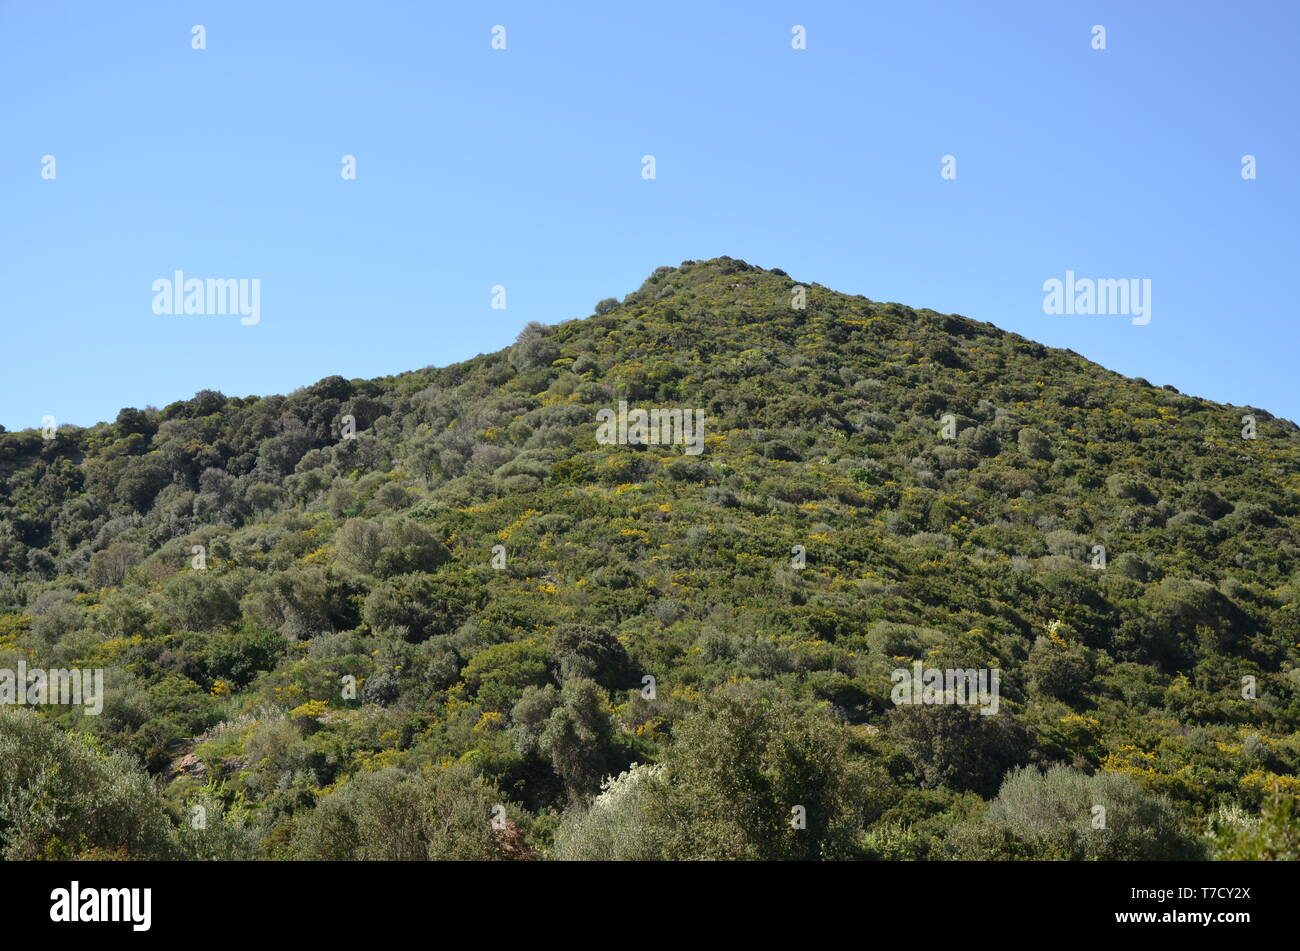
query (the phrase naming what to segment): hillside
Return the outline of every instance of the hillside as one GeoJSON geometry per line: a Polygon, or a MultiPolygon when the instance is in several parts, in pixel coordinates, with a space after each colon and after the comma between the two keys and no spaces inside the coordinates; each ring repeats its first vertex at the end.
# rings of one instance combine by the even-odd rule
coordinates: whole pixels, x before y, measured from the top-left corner
{"type": "Polygon", "coordinates": [[[525,328],[512,348],[461,363],[373,380],[327,379],[286,396],[232,398],[208,390],[159,410],[123,409],[113,423],[0,435],[0,667],[104,669],[102,714],[61,706],[0,708],[0,853],[7,857],[454,858],[1300,858],[1292,816],[1300,777],[1300,429],[1257,408],[1224,406],[1126,377],[982,322],[807,287],[802,309],[793,277],[726,258],[657,269],[637,291],[582,320],[525,328]],[[999,709],[895,703],[891,673],[917,661],[929,668],[998,670],[999,709]],[[700,411],[697,446],[598,442],[602,409],[700,411]]]}

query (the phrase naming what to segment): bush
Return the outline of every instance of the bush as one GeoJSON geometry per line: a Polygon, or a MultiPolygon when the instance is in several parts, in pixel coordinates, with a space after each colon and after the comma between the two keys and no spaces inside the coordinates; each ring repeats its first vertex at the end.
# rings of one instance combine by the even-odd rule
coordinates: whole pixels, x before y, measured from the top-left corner
{"type": "Polygon", "coordinates": [[[227,681],[237,687],[243,687],[250,683],[256,673],[273,669],[287,646],[285,639],[274,632],[253,629],[239,632],[214,635],[210,640],[208,647],[208,669],[213,678],[227,681]]]}
{"type": "Polygon", "coordinates": [[[866,639],[872,652],[889,657],[919,657],[925,650],[942,642],[945,638],[942,632],[908,624],[886,621],[877,621],[867,630],[866,639]]]}
{"type": "Polygon", "coordinates": [[[385,578],[400,574],[431,572],[451,559],[450,552],[435,532],[407,519],[395,518],[382,521],[359,519],[348,520],[336,535],[335,544],[341,561],[360,573],[385,578]]]}
{"type": "Polygon", "coordinates": [[[1088,686],[1092,673],[1092,665],[1086,652],[1081,648],[1057,644],[1048,638],[1040,636],[1035,641],[1025,665],[1025,671],[1033,688],[1042,695],[1066,702],[1077,701],[1088,686]]]}
{"type": "Polygon", "coordinates": [[[1048,532],[1044,537],[1044,541],[1048,549],[1052,554],[1066,557],[1076,560],[1082,560],[1091,549],[1090,539],[1070,531],[1061,529],[1048,532]]]}
{"type": "Polygon", "coordinates": [[[362,615],[366,624],[376,633],[398,633],[413,643],[419,643],[432,636],[449,635],[459,627],[481,596],[481,591],[477,594],[462,580],[437,575],[411,574],[393,577],[373,588],[364,603],[362,615]]]}
{"type": "Polygon", "coordinates": [[[549,641],[548,649],[561,683],[574,678],[590,678],[609,688],[631,687],[630,660],[622,644],[609,631],[589,625],[563,624],[557,626],[549,641]]]}
{"type": "Polygon", "coordinates": [[[985,860],[1100,860],[1117,861],[1188,860],[1205,858],[1203,845],[1179,829],[1177,815],[1166,798],[1147,792],[1129,775],[1105,772],[1090,776],[1075,768],[1057,765],[1042,773],[1030,767],[1011,772],[984,816],[955,831],[951,841],[957,858],[985,860]]]}
{"type": "Polygon", "coordinates": [[[1025,727],[1005,713],[985,715],[967,704],[917,705],[896,706],[889,714],[888,727],[916,768],[923,785],[929,788],[946,787],[955,791],[973,791],[987,797],[993,794],[1007,770],[1025,763],[1033,747],[1032,736],[1025,727]]]}
{"type": "Polygon", "coordinates": [[[244,811],[227,809],[223,802],[210,792],[206,791],[185,805],[185,819],[181,824],[179,832],[179,846],[186,859],[201,861],[250,861],[262,857],[262,847],[258,827],[252,823],[244,811]]]}
{"type": "Polygon", "coordinates": [[[1127,578],[1141,582],[1148,582],[1158,575],[1158,568],[1155,562],[1147,556],[1140,553],[1125,552],[1119,555],[1111,564],[1111,568],[1119,574],[1127,578]]]}
{"type": "Polygon", "coordinates": [[[221,579],[209,571],[187,571],[177,575],[166,584],[163,598],[160,603],[160,611],[175,630],[210,631],[237,620],[240,615],[239,602],[221,579]]]}
{"type": "Polygon", "coordinates": [[[1047,436],[1036,428],[1028,427],[1020,430],[1018,436],[1018,444],[1021,452],[1032,459],[1047,460],[1052,459],[1052,448],[1051,443],[1047,436]]]}
{"type": "Polygon", "coordinates": [[[539,741],[539,749],[550,757],[557,773],[564,782],[572,801],[584,800],[593,793],[601,778],[614,768],[620,752],[615,736],[616,729],[607,698],[594,681],[579,678],[568,681],[561,690],[559,705],[548,719],[539,741]]]}
{"type": "Polygon", "coordinates": [[[1260,813],[1257,817],[1248,816],[1238,808],[1220,811],[1213,821],[1211,839],[1215,859],[1223,861],[1300,861],[1300,804],[1294,794],[1275,792],[1265,800],[1260,813]]]}
{"type": "Polygon", "coordinates": [[[1150,504],[1154,502],[1156,497],[1144,480],[1139,476],[1128,473],[1116,473],[1106,478],[1106,486],[1111,495],[1118,499],[1131,501],[1141,504],[1150,504]]]}
{"type": "Polygon", "coordinates": [[[497,791],[477,777],[468,765],[458,764],[413,775],[394,768],[358,773],[320,800],[316,808],[299,820],[293,842],[295,857],[301,860],[376,861],[476,861],[506,858],[505,844],[492,825],[493,809],[503,801],[497,791]]]}
{"type": "Polygon", "coordinates": [[[0,708],[0,856],[7,860],[114,858],[165,860],[178,857],[173,829],[152,783],[136,764],[122,754],[100,752],[88,738],[63,732],[33,711],[0,708]]]}
{"type": "Polygon", "coordinates": [[[553,857],[564,861],[650,861],[664,859],[665,848],[657,829],[650,820],[646,811],[653,791],[664,783],[663,765],[633,764],[628,770],[608,779],[602,784],[600,793],[586,810],[573,810],[567,814],[556,832],[553,857]]]}
{"type": "Polygon", "coordinates": [[[989,457],[996,456],[1001,448],[999,441],[995,433],[982,426],[972,426],[960,431],[956,440],[959,447],[970,449],[981,456],[989,457]]]}
{"type": "Polygon", "coordinates": [[[507,711],[520,697],[526,687],[544,685],[549,679],[548,657],[541,645],[528,641],[513,641],[490,646],[477,653],[463,669],[462,677],[469,692],[484,709],[501,712],[507,711]]]}
{"type": "Polygon", "coordinates": [[[89,563],[88,578],[97,587],[112,587],[120,584],[129,568],[140,561],[144,555],[143,547],[127,542],[115,542],[107,548],[92,555],[89,563]]]}
{"type": "Polygon", "coordinates": [[[881,813],[887,777],[851,755],[846,731],[826,715],[777,698],[750,695],[735,689],[711,696],[677,728],[677,740],[667,753],[665,783],[647,784],[652,840],[668,859],[841,859],[858,857],[864,828],[881,813]],[[806,828],[796,830],[792,821],[795,806],[805,809],[806,828]]]}
{"type": "Polygon", "coordinates": [[[548,367],[559,357],[559,349],[548,336],[548,328],[537,322],[530,322],[520,333],[514,346],[510,349],[509,356],[510,363],[519,372],[548,367]]]}

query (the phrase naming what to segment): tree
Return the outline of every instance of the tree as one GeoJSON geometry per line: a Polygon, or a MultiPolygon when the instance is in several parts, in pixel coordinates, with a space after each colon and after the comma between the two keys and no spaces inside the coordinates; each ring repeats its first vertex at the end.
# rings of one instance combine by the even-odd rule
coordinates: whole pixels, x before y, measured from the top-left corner
{"type": "Polygon", "coordinates": [[[675,742],[666,755],[666,782],[650,786],[648,810],[654,834],[662,841],[665,859],[782,859],[851,858],[858,854],[862,831],[885,808],[881,792],[889,783],[884,774],[851,754],[846,731],[825,714],[773,696],[736,689],[717,692],[679,726],[675,742]],[[795,828],[801,816],[807,827],[795,828]]]}
{"type": "Polygon", "coordinates": [[[615,636],[605,629],[583,624],[561,624],[556,627],[549,640],[548,649],[562,683],[572,678],[590,678],[612,689],[629,686],[630,660],[625,649],[615,636]]]}
{"type": "Polygon", "coordinates": [[[584,678],[575,678],[566,682],[560,692],[559,703],[547,719],[537,742],[539,752],[550,758],[556,772],[563,782],[572,803],[582,801],[594,794],[602,777],[612,771],[620,751],[615,739],[615,728],[608,706],[608,700],[595,682],[584,678]]]}
{"type": "Polygon", "coordinates": [[[549,366],[559,355],[559,349],[548,335],[548,328],[537,322],[530,322],[519,334],[516,342],[509,352],[510,363],[520,372],[549,366]]]}
{"type": "Polygon", "coordinates": [[[887,717],[889,730],[916,768],[923,785],[930,788],[946,787],[956,791],[972,791],[988,796],[994,793],[1006,771],[1027,761],[1033,745],[1029,731],[1006,713],[985,715],[968,705],[951,703],[932,705],[911,704],[896,706],[887,717]]]}
{"type": "Polygon", "coordinates": [[[1034,689],[1045,696],[1068,702],[1079,699],[1087,687],[1092,674],[1092,665],[1086,651],[1079,647],[1056,643],[1047,637],[1039,636],[1035,641],[1025,665],[1025,670],[1034,689]]]}
{"type": "Polygon", "coordinates": [[[127,542],[114,542],[106,548],[92,555],[89,565],[88,576],[92,583],[101,588],[120,585],[128,569],[143,558],[144,551],[141,546],[127,542]]]}

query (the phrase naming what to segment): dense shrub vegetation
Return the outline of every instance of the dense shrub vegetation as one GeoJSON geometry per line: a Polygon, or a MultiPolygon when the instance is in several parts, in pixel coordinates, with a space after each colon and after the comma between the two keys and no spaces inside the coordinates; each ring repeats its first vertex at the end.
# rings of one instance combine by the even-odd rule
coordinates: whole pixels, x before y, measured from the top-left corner
{"type": "Polygon", "coordinates": [[[77,857],[533,859],[1295,858],[1300,737],[1300,431],[1260,409],[1218,405],[1126,377],[980,322],[809,288],[805,310],[791,307],[793,279],[725,258],[657,270],[639,290],[582,321],[525,328],[514,347],[452,366],[368,381],[332,377],[286,396],[234,398],[213,392],[90,427],[0,434],[0,666],[105,668],[107,697],[97,718],[65,706],[0,710],[0,851],[6,858],[77,857]],[[996,716],[960,706],[894,706],[890,672],[918,660],[935,667],[999,669],[1002,695],[996,716]],[[619,404],[702,409],[707,449],[598,444],[596,411],[619,404]],[[1244,414],[1256,416],[1258,439],[1241,438],[1244,414]]]}

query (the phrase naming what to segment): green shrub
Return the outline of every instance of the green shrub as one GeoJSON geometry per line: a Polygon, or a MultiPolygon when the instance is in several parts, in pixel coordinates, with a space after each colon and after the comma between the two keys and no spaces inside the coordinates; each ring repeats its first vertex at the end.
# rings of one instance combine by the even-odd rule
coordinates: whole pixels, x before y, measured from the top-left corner
{"type": "Polygon", "coordinates": [[[178,857],[174,831],[153,785],[135,763],[122,754],[100,752],[88,737],[63,732],[31,710],[0,708],[0,856],[7,860],[110,858],[164,860],[178,857]]]}
{"type": "Polygon", "coordinates": [[[493,827],[494,809],[504,802],[498,793],[475,775],[470,767],[460,764],[412,774],[394,768],[357,773],[298,820],[293,842],[294,857],[302,860],[375,861],[477,861],[506,858],[507,852],[505,840],[493,827]]]}
{"type": "Polygon", "coordinates": [[[1091,776],[1071,767],[1057,765],[1042,773],[1030,767],[1011,772],[985,815],[954,832],[951,843],[957,858],[987,860],[1095,860],[1122,861],[1184,860],[1205,858],[1205,851],[1200,842],[1180,829],[1179,816],[1166,798],[1145,791],[1130,775],[1101,772],[1091,776]]]}

